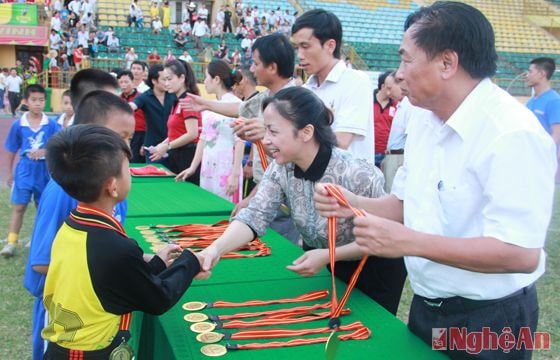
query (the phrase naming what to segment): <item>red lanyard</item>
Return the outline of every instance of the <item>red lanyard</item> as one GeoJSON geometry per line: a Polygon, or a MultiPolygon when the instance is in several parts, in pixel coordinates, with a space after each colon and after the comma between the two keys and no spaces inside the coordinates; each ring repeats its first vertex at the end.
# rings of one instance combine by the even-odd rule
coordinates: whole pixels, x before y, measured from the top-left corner
{"type": "MultiPolygon", "coordinates": [[[[243,350],[254,349],[271,348],[288,347],[322,343],[327,342],[330,337],[317,337],[319,338],[303,339],[295,339],[284,342],[278,342],[280,341],[265,343],[232,344],[226,344],[226,348],[229,350],[243,350]]],[[[339,340],[363,340],[368,339],[372,332],[366,326],[361,326],[351,333],[338,335],[339,340]]],[[[329,331],[333,331],[331,329],[327,328],[329,331]]],[[[342,326],[340,326],[341,330],[342,326]]]]}
{"type": "Polygon", "coordinates": [[[216,320],[222,321],[235,319],[256,317],[261,316],[273,316],[285,314],[295,313],[299,313],[308,312],[312,310],[323,309],[330,307],[330,302],[325,302],[327,303],[319,304],[302,306],[286,309],[269,310],[269,311],[254,312],[240,313],[228,315],[210,315],[209,319],[213,321],[216,320]]]}
{"type": "Polygon", "coordinates": [[[268,166],[268,159],[263,145],[261,140],[254,141],[258,151],[260,160],[262,165],[263,170],[267,170],[266,169],[268,166]]]}
{"type": "Polygon", "coordinates": [[[119,326],[119,330],[128,331],[130,327],[130,325],[132,318],[132,313],[127,313],[122,315],[121,316],[119,326]]]}
{"type": "Polygon", "coordinates": [[[328,296],[328,290],[318,290],[314,291],[311,291],[295,297],[279,299],[271,300],[253,300],[242,302],[237,302],[217,301],[212,303],[208,303],[207,308],[224,308],[233,307],[254,306],[258,306],[276,304],[288,303],[305,302],[320,299],[328,296]]]}
{"type": "MultiPolygon", "coordinates": [[[[360,274],[368,258],[367,255],[363,257],[354,272],[343,296],[339,303],[338,301],[336,292],[335,269],[336,256],[335,252],[336,246],[336,217],[328,217],[328,233],[329,259],[331,270],[332,289],[331,312],[331,318],[329,322],[329,326],[331,329],[338,328],[340,325],[339,317],[345,304],[350,296],[351,291],[355,285],[360,274]]],[[[338,188],[331,184],[326,184],[325,188],[331,197],[332,195],[340,204],[348,207],[353,211],[356,216],[365,216],[363,210],[353,208],[348,202],[338,188]]]]}
{"type": "MultiPolygon", "coordinates": [[[[244,330],[233,333],[225,333],[223,337],[227,340],[237,340],[260,339],[291,337],[323,333],[328,333],[333,330],[328,327],[320,327],[322,328],[302,329],[293,330],[291,329],[272,329],[250,330],[244,330]]],[[[341,325],[339,329],[341,331],[348,331],[361,329],[364,325],[359,321],[357,321],[347,325],[341,325]]]]}
{"type": "MultiPolygon", "coordinates": [[[[263,326],[276,325],[294,324],[308,322],[328,318],[331,313],[327,311],[325,312],[307,312],[303,313],[299,312],[290,314],[283,314],[282,317],[276,316],[271,316],[256,320],[250,321],[234,320],[224,323],[217,321],[216,324],[216,328],[232,329],[233,328],[246,328],[263,326]]],[[[346,315],[350,313],[350,309],[342,309],[339,315],[346,315]]]]}

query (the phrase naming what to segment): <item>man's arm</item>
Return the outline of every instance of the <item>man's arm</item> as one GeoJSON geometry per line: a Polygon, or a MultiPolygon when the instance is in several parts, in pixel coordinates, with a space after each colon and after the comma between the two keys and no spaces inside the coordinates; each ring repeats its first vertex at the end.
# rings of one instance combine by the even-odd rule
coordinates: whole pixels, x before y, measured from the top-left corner
{"type": "Polygon", "coordinates": [[[182,110],[189,111],[200,111],[209,110],[223,115],[229,117],[239,117],[239,110],[240,102],[220,102],[216,100],[209,100],[197,95],[192,94],[188,94],[185,98],[178,100],[182,110]]]}
{"type": "Polygon", "coordinates": [[[551,135],[556,145],[557,149],[557,157],[560,161],[560,154],[558,151],[559,148],[560,150],[560,123],[556,124],[551,125],[552,134],[551,135]]]}
{"type": "Polygon", "coordinates": [[[347,132],[335,132],[335,134],[337,141],[337,146],[342,149],[348,149],[354,137],[354,134],[347,132]]]}

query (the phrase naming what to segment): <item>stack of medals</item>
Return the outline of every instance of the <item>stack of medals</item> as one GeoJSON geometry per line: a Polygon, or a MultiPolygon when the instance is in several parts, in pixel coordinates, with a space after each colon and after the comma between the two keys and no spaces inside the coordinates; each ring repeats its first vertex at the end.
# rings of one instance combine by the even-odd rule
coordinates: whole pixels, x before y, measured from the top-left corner
{"type": "MultiPolygon", "coordinates": [[[[212,225],[202,224],[166,225],[144,225],[136,226],[137,229],[147,242],[151,244],[151,251],[156,252],[163,246],[169,243],[173,243],[193,251],[200,251],[207,247],[223,233],[229,224],[228,220],[224,220],[212,225]]],[[[222,258],[246,258],[268,256],[271,254],[271,248],[258,238],[256,238],[237,250],[224,255],[222,258]]]]}
{"type": "MultiPolygon", "coordinates": [[[[190,330],[197,334],[195,340],[207,344],[200,349],[203,354],[209,356],[221,356],[226,354],[228,350],[243,350],[297,346],[310,344],[325,343],[330,340],[328,336],[318,337],[301,337],[306,335],[319,334],[329,334],[333,330],[327,326],[301,329],[271,328],[259,328],[263,326],[297,324],[323,319],[327,320],[331,314],[328,310],[331,306],[330,301],[319,303],[308,303],[312,301],[328,297],[328,290],[320,290],[310,292],[291,298],[271,300],[254,300],[236,303],[232,302],[220,301],[209,303],[194,301],[183,304],[183,309],[190,312],[184,316],[184,320],[191,323],[190,330]],[[279,304],[298,303],[305,301],[309,304],[255,312],[247,312],[225,315],[206,314],[198,311],[205,309],[222,308],[230,308],[279,304]],[[217,343],[223,340],[238,340],[288,338],[294,338],[287,341],[279,341],[264,343],[237,344],[231,343],[224,345],[217,343]],[[232,332],[218,331],[224,329],[245,329],[232,332]],[[251,318],[253,320],[243,321],[239,319],[251,318]]],[[[351,324],[339,326],[336,337],[340,340],[361,340],[368,339],[371,334],[370,330],[357,320],[351,324]]],[[[341,312],[341,316],[349,314],[350,309],[345,309],[341,312]]]]}

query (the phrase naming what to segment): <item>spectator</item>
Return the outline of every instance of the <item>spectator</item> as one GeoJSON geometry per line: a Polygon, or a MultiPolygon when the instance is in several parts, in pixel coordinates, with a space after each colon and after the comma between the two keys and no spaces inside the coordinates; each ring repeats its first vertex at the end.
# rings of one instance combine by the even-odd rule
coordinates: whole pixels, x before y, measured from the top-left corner
{"type": "Polygon", "coordinates": [[[118,37],[114,34],[110,34],[107,39],[107,44],[108,52],[110,53],[114,52],[115,53],[120,53],[120,42],[118,37]]]}
{"type": "Polygon", "coordinates": [[[155,34],[159,34],[161,31],[163,27],[163,25],[159,17],[160,16],[156,16],[152,23],[152,33],[155,34]]]}
{"type": "Polygon", "coordinates": [[[206,4],[202,3],[197,12],[198,18],[206,22],[208,22],[208,14],[209,12],[206,6],[206,4]]]}
{"type": "Polygon", "coordinates": [[[206,36],[208,35],[208,27],[206,23],[206,22],[201,19],[198,19],[193,28],[193,37],[194,35],[195,48],[199,49],[203,49],[204,47],[203,41],[202,39],[206,36]]]}
{"type": "Polygon", "coordinates": [[[135,52],[134,48],[132,46],[127,52],[125,55],[125,69],[126,69],[130,70],[131,66],[134,61],[138,60],[138,56],[135,52]]]}
{"type": "Polygon", "coordinates": [[[95,36],[97,40],[97,43],[100,44],[107,45],[107,32],[104,32],[100,26],[95,33],[95,36]]]}
{"type": "Polygon", "coordinates": [[[157,49],[155,49],[148,55],[148,59],[147,60],[150,67],[161,62],[161,57],[160,57],[157,49]]]}
{"type": "Polygon", "coordinates": [[[50,25],[51,23],[51,30],[53,30],[57,32],[58,33],[60,33],[61,29],[62,23],[60,16],[60,14],[58,11],[54,11],[53,16],[52,15],[50,25]]]}
{"type": "Polygon", "coordinates": [[[182,55],[180,57],[179,55],[179,60],[181,60],[190,64],[194,63],[193,62],[193,59],[189,53],[188,50],[184,50],[182,55]]]}
{"type": "Polygon", "coordinates": [[[148,77],[146,74],[148,67],[144,61],[136,60],[132,62],[130,69],[133,75],[133,79],[132,79],[134,87],[141,93],[145,92],[145,91],[149,90],[149,86],[145,83],[144,78],[148,77]]]}
{"type": "Polygon", "coordinates": [[[60,47],[63,43],[61,38],[59,34],[53,28],[51,31],[50,39],[49,37],[50,44],[50,48],[54,50],[60,50],[60,47]]]}
{"type": "Polygon", "coordinates": [[[158,2],[154,1],[153,1],[151,6],[150,9],[150,18],[152,23],[157,20],[160,20],[160,11],[158,2]]]}
{"type": "MultiPolygon", "coordinates": [[[[135,126],[134,133],[130,142],[130,147],[132,155],[131,163],[145,163],[144,152],[143,148],[146,128],[146,124],[143,110],[137,108],[134,112],[135,126]]],[[[121,92],[120,97],[129,103],[141,94],[133,84],[134,76],[129,70],[123,70],[117,76],[117,78],[121,92]]]]}
{"type": "Polygon", "coordinates": [[[185,35],[182,31],[178,31],[180,32],[176,34],[173,40],[176,44],[178,48],[184,48],[185,44],[187,43],[187,39],[185,35]]]}
{"type": "Polygon", "coordinates": [[[390,92],[387,85],[391,81],[394,85],[394,78],[389,79],[391,76],[391,71],[388,71],[378,76],[378,85],[373,95],[374,122],[375,142],[375,165],[379,167],[385,155],[385,151],[387,147],[387,142],[396,107],[390,96],[390,92]]]}
{"type": "Polygon", "coordinates": [[[3,113],[5,108],[4,101],[5,91],[6,83],[5,85],[6,76],[5,74],[9,73],[7,68],[3,68],[0,72],[0,113],[3,113]]]}
{"type": "Polygon", "coordinates": [[[175,56],[173,54],[171,49],[168,49],[167,54],[165,60],[165,62],[169,62],[175,60],[175,56]]]}
{"type": "Polygon", "coordinates": [[[135,28],[143,29],[144,28],[143,19],[143,12],[140,6],[137,5],[135,9],[135,28]]]}
{"type": "Polygon", "coordinates": [[[129,13],[127,17],[128,28],[129,26],[130,28],[132,24],[136,24],[136,16],[137,0],[133,0],[129,6],[129,13]]]}
{"type": "Polygon", "coordinates": [[[73,51],[73,59],[76,69],[76,71],[80,71],[83,59],[84,58],[83,47],[80,43],[73,51]]]}
{"type": "Polygon", "coordinates": [[[224,18],[223,33],[227,33],[229,29],[229,33],[232,33],[232,25],[231,23],[232,13],[228,5],[227,4],[224,13],[224,18]]]}
{"type": "Polygon", "coordinates": [[[162,14],[163,18],[162,19],[163,27],[167,29],[170,25],[170,19],[171,15],[170,11],[169,2],[167,1],[165,1],[162,10],[162,14]]]}
{"type": "Polygon", "coordinates": [[[16,114],[16,110],[20,103],[20,97],[21,87],[23,84],[23,80],[17,73],[16,68],[11,68],[9,76],[6,77],[5,82],[5,87],[8,93],[8,98],[11,111],[13,116],[17,115],[16,114]]]}
{"type": "Polygon", "coordinates": [[[186,36],[190,36],[191,32],[192,32],[192,28],[189,21],[184,21],[181,25],[180,29],[185,35],[186,36]]]}

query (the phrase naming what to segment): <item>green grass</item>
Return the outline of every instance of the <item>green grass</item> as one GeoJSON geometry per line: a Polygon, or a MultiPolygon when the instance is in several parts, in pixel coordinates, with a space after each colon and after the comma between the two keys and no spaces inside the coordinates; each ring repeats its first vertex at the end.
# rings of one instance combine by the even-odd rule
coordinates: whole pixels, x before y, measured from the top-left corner
{"type": "MultiPolygon", "coordinates": [[[[22,287],[22,282],[28,250],[21,245],[18,249],[18,254],[12,259],[0,259],[0,359],[31,359],[31,317],[33,302],[33,297],[22,287]]],[[[535,352],[533,359],[560,359],[560,315],[558,289],[560,282],[560,192],[557,192],[555,199],[555,208],[552,221],[550,226],[546,248],[547,252],[547,273],[538,281],[538,287],[540,310],[539,331],[547,331],[551,333],[552,351],[535,352]]],[[[5,237],[11,213],[9,192],[5,185],[0,185],[0,230],[5,232],[0,238],[5,237]]],[[[411,287],[407,284],[404,290],[398,314],[399,319],[406,323],[412,295],[411,287]]],[[[27,211],[21,234],[22,239],[29,238],[36,210],[31,207],[27,211]]]]}

